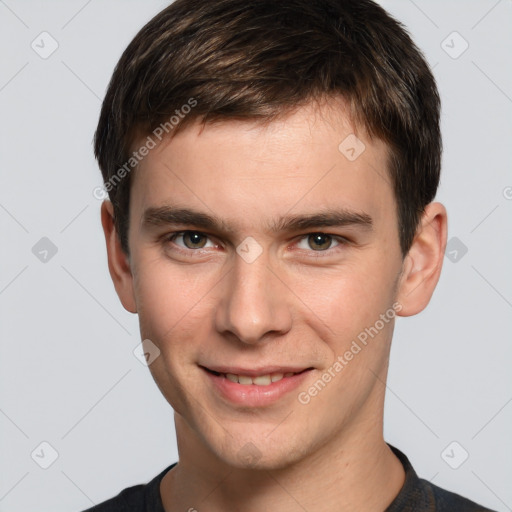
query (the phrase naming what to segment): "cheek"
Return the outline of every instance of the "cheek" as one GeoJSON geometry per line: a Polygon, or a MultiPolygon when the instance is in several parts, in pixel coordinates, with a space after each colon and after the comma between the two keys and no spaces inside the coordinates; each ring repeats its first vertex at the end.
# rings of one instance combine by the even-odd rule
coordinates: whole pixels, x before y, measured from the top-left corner
{"type": "Polygon", "coordinates": [[[161,256],[151,258],[149,254],[139,259],[134,274],[134,285],[141,331],[141,335],[152,340],[163,352],[167,351],[178,333],[189,323],[194,321],[201,309],[201,292],[203,288],[197,280],[192,280],[186,276],[184,271],[178,271],[169,264],[162,260],[161,256]]]}
{"type": "Polygon", "coordinates": [[[304,273],[296,277],[296,281],[291,287],[297,296],[307,308],[301,308],[313,324],[314,330],[323,338],[339,345],[337,349],[342,348],[363,330],[372,325],[380,318],[380,314],[385,313],[394,301],[394,281],[393,274],[389,269],[389,262],[379,262],[376,257],[376,261],[366,260],[364,265],[360,262],[349,263],[334,269],[304,273]],[[389,271],[384,273],[384,267],[389,271]]]}
{"type": "Polygon", "coordinates": [[[196,369],[197,356],[212,324],[206,321],[210,314],[207,309],[211,307],[209,297],[204,293],[211,288],[208,284],[177,270],[161,260],[145,258],[140,260],[139,271],[134,273],[134,285],[136,290],[141,339],[150,339],[160,350],[160,354],[149,367],[152,376],[164,396],[173,408],[180,414],[184,413],[192,406],[186,403],[190,394],[200,395],[199,390],[194,390],[195,382],[193,376],[196,369]]]}

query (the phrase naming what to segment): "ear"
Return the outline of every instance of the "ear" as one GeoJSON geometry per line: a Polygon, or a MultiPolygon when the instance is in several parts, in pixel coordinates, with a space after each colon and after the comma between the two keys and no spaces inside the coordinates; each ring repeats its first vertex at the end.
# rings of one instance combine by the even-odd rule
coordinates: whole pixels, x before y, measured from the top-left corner
{"type": "Polygon", "coordinates": [[[114,286],[124,308],[131,313],[136,313],[137,311],[133,286],[133,277],[128,256],[124,253],[121,247],[120,239],[115,228],[113,206],[110,201],[105,200],[102,204],[101,209],[101,220],[105,237],[108,259],[108,267],[114,286]]]}
{"type": "Polygon", "coordinates": [[[447,215],[445,207],[439,203],[431,203],[426,207],[416,234],[410,249],[404,260],[398,288],[397,301],[402,305],[402,309],[396,313],[400,316],[410,316],[419,313],[426,307],[430,300],[439,279],[443,262],[446,245],[447,229],[447,215]]]}

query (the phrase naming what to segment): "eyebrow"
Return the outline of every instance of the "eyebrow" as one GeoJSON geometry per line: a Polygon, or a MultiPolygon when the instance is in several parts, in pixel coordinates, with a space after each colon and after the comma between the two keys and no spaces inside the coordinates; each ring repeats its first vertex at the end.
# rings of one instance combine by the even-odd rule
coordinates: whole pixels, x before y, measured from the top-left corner
{"type": "MultiPolygon", "coordinates": [[[[370,215],[364,212],[358,212],[345,209],[325,209],[317,213],[282,216],[268,225],[268,230],[273,233],[298,231],[312,228],[333,227],[343,227],[347,226],[364,228],[364,230],[371,231],[373,227],[373,220],[370,215]]],[[[173,225],[187,225],[204,230],[234,234],[234,229],[221,219],[212,215],[187,208],[182,208],[166,205],[164,206],[147,208],[142,215],[142,226],[147,227],[159,227],[173,225]]]]}

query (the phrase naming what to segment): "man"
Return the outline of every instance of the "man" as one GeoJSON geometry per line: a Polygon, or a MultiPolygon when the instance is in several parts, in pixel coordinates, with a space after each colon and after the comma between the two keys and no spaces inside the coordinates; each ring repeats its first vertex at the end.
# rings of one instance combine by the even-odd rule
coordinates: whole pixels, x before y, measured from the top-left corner
{"type": "Polygon", "coordinates": [[[139,315],[143,345],[154,380],[174,411],[180,459],[146,485],[132,487],[90,511],[266,510],[353,511],[474,511],[487,509],[418,478],[404,454],[383,441],[384,386],[395,317],[415,315],[427,306],[440,275],[446,241],[446,209],[434,199],[439,180],[441,145],[438,92],[427,64],[402,27],[377,5],[367,0],[257,0],[178,0],[155,17],[138,34],[120,58],[104,101],[95,140],[95,150],[110,199],[102,205],[101,217],[107,245],[109,269],[120,300],[127,310],[139,315]]]}

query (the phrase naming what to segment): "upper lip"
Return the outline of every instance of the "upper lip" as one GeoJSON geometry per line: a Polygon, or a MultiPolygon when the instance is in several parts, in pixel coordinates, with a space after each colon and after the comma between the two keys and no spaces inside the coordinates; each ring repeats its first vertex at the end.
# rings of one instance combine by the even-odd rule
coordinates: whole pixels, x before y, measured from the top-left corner
{"type": "Polygon", "coordinates": [[[312,367],[298,366],[268,366],[249,369],[236,366],[210,365],[199,365],[206,369],[219,373],[225,374],[229,373],[230,374],[240,375],[252,377],[280,373],[299,373],[312,367]]]}

